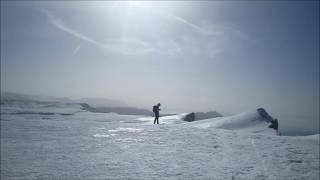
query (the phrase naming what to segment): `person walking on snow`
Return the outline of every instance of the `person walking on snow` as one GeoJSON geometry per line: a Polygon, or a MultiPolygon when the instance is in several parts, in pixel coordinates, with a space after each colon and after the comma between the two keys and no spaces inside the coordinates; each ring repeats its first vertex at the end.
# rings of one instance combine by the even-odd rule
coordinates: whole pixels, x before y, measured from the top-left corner
{"type": "Polygon", "coordinates": [[[158,125],[159,123],[159,112],[161,109],[160,108],[161,104],[159,102],[158,104],[153,106],[153,111],[155,115],[154,124],[157,122],[158,125]]]}

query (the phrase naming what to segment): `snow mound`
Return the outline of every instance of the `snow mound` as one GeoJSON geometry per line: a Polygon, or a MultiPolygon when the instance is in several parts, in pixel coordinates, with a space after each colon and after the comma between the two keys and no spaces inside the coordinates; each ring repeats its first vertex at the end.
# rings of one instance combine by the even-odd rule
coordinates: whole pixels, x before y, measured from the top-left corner
{"type": "Polygon", "coordinates": [[[224,117],[215,118],[203,120],[199,121],[191,122],[191,126],[201,128],[211,128],[209,127],[218,128],[232,130],[244,130],[250,132],[265,132],[272,133],[276,132],[272,129],[268,128],[269,123],[270,125],[270,120],[265,118],[260,115],[258,111],[254,111],[244,112],[236,115],[224,117]]]}
{"type": "MultiPolygon", "coordinates": [[[[217,128],[231,130],[242,130],[248,132],[253,132],[255,133],[262,132],[270,134],[276,134],[275,130],[267,127],[270,125],[273,118],[263,109],[259,107],[259,109],[251,111],[241,113],[236,115],[223,117],[219,117],[190,122],[184,121],[185,117],[192,113],[184,113],[176,115],[167,116],[161,117],[159,119],[160,124],[177,124],[184,123],[188,124],[193,127],[202,128],[217,128]],[[262,109],[263,113],[260,113],[262,109]]],[[[135,119],[138,120],[143,121],[147,124],[153,124],[154,117],[142,117],[135,119]]]]}

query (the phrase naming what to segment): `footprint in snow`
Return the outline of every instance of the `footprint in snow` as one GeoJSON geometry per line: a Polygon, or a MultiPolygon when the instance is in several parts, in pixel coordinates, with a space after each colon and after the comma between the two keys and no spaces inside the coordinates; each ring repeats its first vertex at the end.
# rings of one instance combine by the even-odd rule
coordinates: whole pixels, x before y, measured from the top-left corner
{"type": "Polygon", "coordinates": [[[300,160],[289,160],[290,163],[302,163],[304,161],[300,160]]]}
{"type": "Polygon", "coordinates": [[[220,148],[220,146],[219,145],[215,145],[214,148],[217,149],[215,148],[220,148]]]}

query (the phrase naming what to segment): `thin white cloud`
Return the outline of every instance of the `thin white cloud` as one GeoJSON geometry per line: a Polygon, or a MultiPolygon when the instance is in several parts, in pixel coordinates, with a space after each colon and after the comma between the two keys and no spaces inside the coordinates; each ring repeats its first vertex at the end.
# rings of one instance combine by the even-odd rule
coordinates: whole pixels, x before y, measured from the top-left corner
{"type": "Polygon", "coordinates": [[[219,30],[211,29],[207,29],[194,24],[181,17],[177,16],[173,14],[168,14],[170,13],[166,14],[173,19],[190,27],[196,31],[204,35],[210,35],[208,36],[213,35],[213,36],[218,35],[222,35],[223,33],[223,31],[219,30]]]}
{"type": "MultiPolygon", "coordinates": [[[[51,24],[52,24],[60,30],[69,34],[76,38],[84,41],[94,45],[101,50],[105,52],[111,52],[119,54],[130,55],[144,55],[157,52],[155,53],[166,54],[172,56],[174,56],[182,53],[187,54],[194,53],[207,54],[208,57],[213,57],[222,52],[222,48],[218,46],[211,46],[212,39],[209,40],[195,37],[183,38],[183,36],[181,37],[182,42],[174,39],[160,39],[153,43],[144,41],[140,39],[131,37],[110,37],[106,38],[102,41],[97,41],[90,37],[81,33],[81,32],[77,30],[72,28],[61,19],[53,13],[47,10],[42,11],[46,14],[51,24]]],[[[195,25],[182,18],[175,15],[162,13],[162,15],[169,19],[186,25],[190,27],[197,32],[207,36],[211,36],[215,38],[215,41],[217,41],[217,37],[222,37],[223,31],[226,29],[216,27],[208,26],[203,26],[207,28],[205,28],[195,25]]],[[[73,54],[77,54],[81,46],[77,46],[73,51],[73,54]]]]}
{"type": "Polygon", "coordinates": [[[161,10],[157,10],[153,9],[152,10],[148,10],[149,12],[157,15],[168,20],[176,22],[187,26],[194,31],[202,35],[209,36],[217,36],[215,37],[229,35],[235,36],[238,38],[244,39],[248,39],[249,37],[247,34],[233,27],[220,25],[215,25],[209,22],[203,23],[201,25],[197,25],[191,22],[184,18],[169,12],[161,10]]]}
{"type": "Polygon", "coordinates": [[[56,16],[51,12],[47,10],[43,10],[43,11],[48,17],[51,23],[55,26],[61,30],[70,34],[75,37],[88,42],[98,46],[101,46],[102,44],[96,41],[89,37],[84,35],[73,29],[67,26],[61,19],[56,16]]]}
{"type": "MultiPolygon", "coordinates": [[[[149,43],[143,41],[136,38],[128,38],[124,37],[118,38],[109,38],[104,41],[106,42],[101,42],[97,41],[90,37],[85,35],[74,29],[70,27],[61,19],[48,10],[44,10],[42,11],[46,14],[49,19],[50,23],[62,31],[66,32],[71,35],[79,39],[83,40],[96,46],[100,49],[110,51],[117,53],[129,55],[145,54],[148,53],[153,52],[154,49],[151,47],[149,43]]],[[[72,53],[76,54],[80,48],[80,46],[79,46],[72,53]]]]}
{"type": "Polygon", "coordinates": [[[171,13],[165,11],[155,10],[154,9],[151,11],[148,12],[154,13],[160,16],[169,20],[177,22],[181,24],[183,24],[189,27],[196,32],[202,34],[202,35],[213,36],[223,35],[224,33],[223,29],[219,29],[207,28],[197,25],[181,17],[171,13]]]}
{"type": "Polygon", "coordinates": [[[167,13],[167,16],[171,17],[171,19],[172,19],[179,22],[184,24],[190,27],[194,30],[203,35],[210,36],[221,36],[230,34],[234,35],[239,38],[244,39],[248,39],[248,35],[238,29],[230,27],[218,25],[215,25],[208,23],[203,26],[199,26],[192,23],[181,17],[177,16],[176,15],[167,13]]]}
{"type": "Polygon", "coordinates": [[[154,52],[154,47],[149,43],[136,38],[130,37],[132,38],[126,37],[122,37],[120,38],[109,38],[105,39],[104,44],[109,45],[108,48],[113,51],[116,52],[120,52],[120,51],[125,54],[131,55],[138,54],[145,54],[154,52]]]}

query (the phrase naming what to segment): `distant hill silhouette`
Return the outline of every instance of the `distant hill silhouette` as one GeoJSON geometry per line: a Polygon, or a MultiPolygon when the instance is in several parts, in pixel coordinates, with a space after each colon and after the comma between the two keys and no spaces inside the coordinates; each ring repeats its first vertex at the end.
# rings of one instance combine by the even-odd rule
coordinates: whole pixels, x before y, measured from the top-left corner
{"type": "Polygon", "coordinates": [[[68,98],[58,98],[46,96],[30,95],[17,93],[7,92],[1,92],[1,103],[4,103],[12,101],[20,101],[29,102],[27,101],[34,102],[67,102],[72,101],[68,98]]]}
{"type": "Polygon", "coordinates": [[[216,111],[210,111],[208,112],[196,112],[195,115],[195,120],[209,119],[210,118],[223,117],[223,115],[216,111]]]}
{"type": "Polygon", "coordinates": [[[116,113],[122,115],[141,115],[152,116],[153,114],[153,112],[149,111],[149,110],[137,108],[131,107],[93,107],[86,103],[81,103],[81,105],[84,109],[92,112],[107,113],[112,113],[110,112],[116,113]]]}
{"type": "Polygon", "coordinates": [[[125,107],[129,106],[124,102],[119,100],[108,99],[106,98],[82,98],[80,99],[74,100],[75,102],[82,103],[86,103],[93,107],[97,108],[98,107],[125,107]]]}
{"type": "MultiPolygon", "coordinates": [[[[122,115],[135,115],[154,116],[154,113],[150,110],[132,107],[130,107],[123,101],[104,98],[83,98],[74,100],[69,98],[59,98],[47,96],[30,95],[17,93],[5,92],[1,92],[1,105],[16,104],[22,105],[26,105],[34,103],[39,104],[58,103],[63,103],[80,104],[83,109],[93,112],[108,113],[116,113],[122,115]]],[[[208,118],[221,117],[222,115],[215,111],[205,112],[207,113],[199,112],[195,112],[195,120],[208,119],[208,118]]],[[[174,115],[176,114],[160,114],[161,117],[165,116],[174,115]]]]}
{"type": "Polygon", "coordinates": [[[219,117],[223,117],[223,115],[215,111],[211,111],[207,112],[193,112],[186,115],[183,120],[186,121],[190,122],[200,120],[214,118],[219,117]]]}
{"type": "Polygon", "coordinates": [[[32,103],[41,102],[50,102],[71,103],[86,103],[90,105],[92,107],[126,107],[128,106],[125,102],[118,100],[103,98],[87,98],[75,99],[75,100],[68,98],[59,98],[47,96],[30,95],[17,93],[7,92],[1,92],[1,104],[3,104],[15,102],[22,102],[29,103],[34,102],[32,103]]]}

